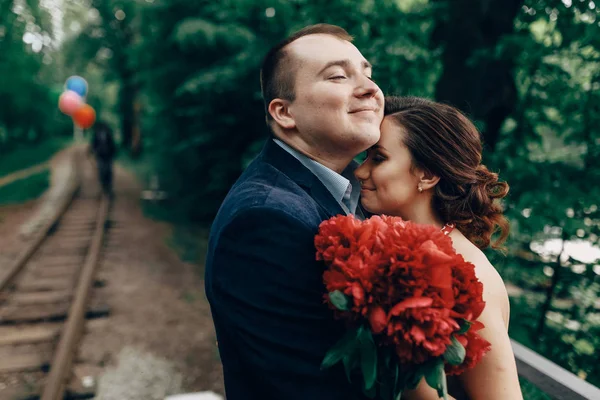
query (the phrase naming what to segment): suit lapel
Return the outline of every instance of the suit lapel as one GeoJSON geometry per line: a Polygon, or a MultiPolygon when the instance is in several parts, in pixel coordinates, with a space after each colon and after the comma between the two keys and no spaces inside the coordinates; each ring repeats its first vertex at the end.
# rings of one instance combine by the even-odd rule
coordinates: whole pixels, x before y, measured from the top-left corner
{"type": "Polygon", "coordinates": [[[331,217],[340,214],[345,215],[345,212],[330,192],[316,176],[293,156],[286,151],[270,139],[268,139],[261,154],[262,160],[272,165],[291,179],[304,189],[319,205],[328,217],[331,217]]]}
{"type": "Polygon", "coordinates": [[[314,177],[313,184],[308,192],[311,196],[326,212],[329,218],[330,217],[341,214],[342,215],[346,215],[346,212],[342,208],[338,202],[331,194],[330,192],[322,183],[317,177],[314,177]]]}

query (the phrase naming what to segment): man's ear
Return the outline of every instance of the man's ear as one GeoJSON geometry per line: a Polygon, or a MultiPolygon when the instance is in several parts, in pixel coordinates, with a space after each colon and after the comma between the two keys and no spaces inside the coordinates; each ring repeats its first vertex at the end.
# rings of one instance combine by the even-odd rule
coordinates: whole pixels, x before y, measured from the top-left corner
{"type": "Polygon", "coordinates": [[[440,180],[440,177],[432,173],[431,171],[427,170],[422,170],[419,172],[420,180],[419,186],[424,190],[428,190],[432,188],[437,185],[437,184],[440,180]]]}
{"type": "Polygon", "coordinates": [[[268,111],[274,121],[284,129],[292,129],[296,127],[295,121],[289,110],[289,101],[277,98],[269,102],[268,111]]]}

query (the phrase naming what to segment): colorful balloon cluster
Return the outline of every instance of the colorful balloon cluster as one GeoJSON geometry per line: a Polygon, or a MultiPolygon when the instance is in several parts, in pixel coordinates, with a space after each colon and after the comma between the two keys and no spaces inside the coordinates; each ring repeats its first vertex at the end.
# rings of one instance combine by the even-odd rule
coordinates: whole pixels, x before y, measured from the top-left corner
{"type": "Polygon", "coordinates": [[[96,112],[91,106],[85,103],[85,101],[88,89],[88,84],[82,77],[76,76],[70,76],[65,83],[65,91],[60,95],[58,107],[63,113],[72,117],[74,123],[79,127],[84,129],[88,129],[95,123],[96,117],[96,112]]]}

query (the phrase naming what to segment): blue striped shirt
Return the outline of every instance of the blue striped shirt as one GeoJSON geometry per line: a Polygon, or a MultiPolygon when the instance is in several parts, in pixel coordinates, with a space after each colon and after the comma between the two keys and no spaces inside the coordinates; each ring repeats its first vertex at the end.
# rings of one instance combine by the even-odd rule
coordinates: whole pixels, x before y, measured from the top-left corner
{"type": "MultiPolygon", "coordinates": [[[[354,171],[359,165],[354,161],[340,174],[315,161],[291,147],[279,139],[272,139],[276,143],[299,161],[315,175],[324,185],[347,214],[356,214],[360,193],[360,184],[354,175],[354,171]]],[[[359,211],[359,216],[363,215],[359,211]]]]}

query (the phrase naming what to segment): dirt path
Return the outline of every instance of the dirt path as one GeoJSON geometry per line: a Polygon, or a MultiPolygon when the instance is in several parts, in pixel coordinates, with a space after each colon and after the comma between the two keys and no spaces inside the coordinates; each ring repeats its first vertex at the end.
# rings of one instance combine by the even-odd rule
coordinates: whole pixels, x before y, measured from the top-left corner
{"type": "Polygon", "coordinates": [[[7,175],[0,177],[0,187],[11,183],[18,180],[26,178],[30,176],[44,171],[49,168],[49,162],[45,162],[22,170],[16,171],[7,175]]]}
{"type": "Polygon", "coordinates": [[[110,216],[113,226],[108,232],[108,243],[99,274],[107,282],[106,291],[112,311],[105,329],[96,330],[85,338],[80,358],[111,366],[101,384],[101,399],[117,398],[115,393],[120,393],[118,399],[163,400],[157,393],[161,391],[153,387],[152,392],[144,392],[143,384],[139,382],[139,376],[144,375],[143,366],[148,364],[147,357],[167,363],[170,367],[161,375],[158,367],[147,373],[154,374],[156,380],[182,380],[179,391],[190,392],[210,390],[223,394],[222,373],[209,306],[204,295],[201,266],[182,262],[178,257],[165,243],[173,229],[167,224],[153,221],[144,217],[139,204],[141,188],[131,174],[121,168],[115,168],[115,199],[110,216]],[[124,392],[111,386],[123,385],[124,392]],[[131,393],[136,386],[140,387],[137,393],[131,393]],[[176,371],[177,376],[173,376],[169,369],[176,371]],[[130,365],[139,365],[137,370],[130,365]],[[121,376],[116,381],[112,376],[121,376]]]}

